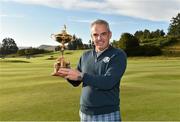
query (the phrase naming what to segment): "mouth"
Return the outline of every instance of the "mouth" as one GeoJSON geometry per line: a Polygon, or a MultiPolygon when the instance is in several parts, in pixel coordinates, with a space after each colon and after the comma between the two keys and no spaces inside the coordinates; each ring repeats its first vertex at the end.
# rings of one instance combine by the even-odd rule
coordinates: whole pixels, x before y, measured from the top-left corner
{"type": "Polygon", "coordinates": [[[95,43],[99,46],[100,46],[104,45],[104,41],[98,41],[95,43]]]}

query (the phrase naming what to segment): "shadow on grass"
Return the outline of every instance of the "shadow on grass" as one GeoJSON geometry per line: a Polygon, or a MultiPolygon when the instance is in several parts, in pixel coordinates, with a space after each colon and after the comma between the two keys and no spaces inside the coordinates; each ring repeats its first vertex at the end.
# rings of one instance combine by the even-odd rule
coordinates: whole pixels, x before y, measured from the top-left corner
{"type": "Polygon", "coordinates": [[[72,52],[65,52],[65,54],[69,54],[72,55],[74,53],[72,52]]]}
{"type": "Polygon", "coordinates": [[[32,62],[20,60],[0,60],[0,62],[11,63],[30,63],[32,62]]]}
{"type": "Polygon", "coordinates": [[[44,60],[56,60],[58,58],[52,57],[53,58],[50,57],[44,60]]]}

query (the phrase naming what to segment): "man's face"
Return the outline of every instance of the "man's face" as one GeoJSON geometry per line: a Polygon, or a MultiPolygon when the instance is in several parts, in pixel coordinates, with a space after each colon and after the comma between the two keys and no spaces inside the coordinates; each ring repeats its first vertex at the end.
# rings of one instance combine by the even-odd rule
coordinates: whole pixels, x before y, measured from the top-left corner
{"type": "Polygon", "coordinates": [[[108,31],[107,27],[103,24],[96,24],[92,26],[91,29],[91,36],[92,40],[94,43],[96,51],[101,51],[108,47],[109,45],[109,41],[111,37],[111,35],[112,35],[110,31],[108,31]]]}

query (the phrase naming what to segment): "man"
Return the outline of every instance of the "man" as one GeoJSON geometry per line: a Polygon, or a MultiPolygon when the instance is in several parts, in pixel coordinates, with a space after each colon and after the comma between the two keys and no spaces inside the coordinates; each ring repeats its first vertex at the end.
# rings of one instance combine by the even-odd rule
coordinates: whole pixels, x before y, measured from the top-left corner
{"type": "Polygon", "coordinates": [[[95,20],[91,25],[91,37],[94,44],[94,49],[86,52],[81,56],[77,69],[72,69],[60,68],[54,75],[62,77],[66,79],[74,86],[78,86],[82,81],[82,90],[80,102],[80,117],[81,121],[120,121],[121,119],[120,115],[119,102],[120,101],[119,96],[119,91],[120,81],[125,71],[126,67],[126,56],[124,52],[120,49],[116,49],[109,44],[112,34],[110,30],[109,25],[106,21],[102,20],[95,20]]]}

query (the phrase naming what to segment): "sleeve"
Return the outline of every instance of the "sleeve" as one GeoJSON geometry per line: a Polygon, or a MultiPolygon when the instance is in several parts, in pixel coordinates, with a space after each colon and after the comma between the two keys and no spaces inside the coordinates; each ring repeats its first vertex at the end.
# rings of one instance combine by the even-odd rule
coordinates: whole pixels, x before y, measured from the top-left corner
{"type": "MultiPolygon", "coordinates": [[[[76,81],[67,79],[67,81],[75,87],[79,86],[80,85],[82,81],[76,81]]],[[[81,72],[81,58],[83,57],[81,57],[78,64],[77,69],[78,70],[81,72]]]]}
{"type": "Polygon", "coordinates": [[[113,88],[117,83],[119,83],[124,73],[126,68],[127,62],[126,54],[123,52],[118,53],[117,55],[110,59],[110,60],[106,73],[103,75],[91,75],[87,73],[84,73],[83,79],[82,80],[84,84],[97,88],[103,90],[109,90],[113,88]]]}

